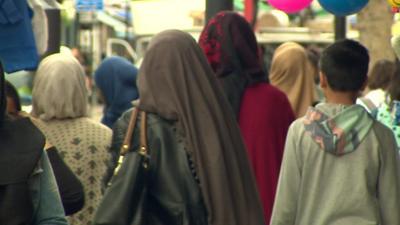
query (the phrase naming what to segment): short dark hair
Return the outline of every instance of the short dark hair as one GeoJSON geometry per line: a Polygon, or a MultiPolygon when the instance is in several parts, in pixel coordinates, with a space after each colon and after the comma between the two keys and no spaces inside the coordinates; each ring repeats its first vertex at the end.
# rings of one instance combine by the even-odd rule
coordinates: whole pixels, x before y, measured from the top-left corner
{"type": "Polygon", "coordinates": [[[332,90],[346,92],[351,91],[353,92],[361,90],[368,76],[369,59],[369,54],[367,49],[357,41],[346,39],[335,42],[323,51],[320,61],[320,70],[326,77],[329,85],[332,90]]]}

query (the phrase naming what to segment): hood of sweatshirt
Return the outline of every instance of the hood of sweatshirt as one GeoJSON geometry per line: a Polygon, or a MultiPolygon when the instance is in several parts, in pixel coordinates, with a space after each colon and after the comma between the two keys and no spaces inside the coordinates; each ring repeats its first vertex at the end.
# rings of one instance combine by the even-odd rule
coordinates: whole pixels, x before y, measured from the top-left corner
{"type": "Polygon", "coordinates": [[[326,152],[339,156],[350,153],[356,150],[358,146],[363,140],[371,129],[374,120],[362,106],[356,105],[347,106],[343,105],[323,103],[315,107],[310,107],[305,116],[303,122],[306,131],[319,146],[326,152]]]}

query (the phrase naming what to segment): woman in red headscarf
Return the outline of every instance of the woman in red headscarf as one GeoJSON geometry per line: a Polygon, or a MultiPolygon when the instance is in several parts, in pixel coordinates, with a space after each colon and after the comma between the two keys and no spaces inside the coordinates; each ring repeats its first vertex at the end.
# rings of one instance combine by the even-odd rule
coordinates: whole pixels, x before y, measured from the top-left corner
{"type": "Polygon", "coordinates": [[[216,75],[219,79],[225,94],[229,101],[238,119],[242,133],[257,182],[260,195],[264,208],[265,222],[269,224],[272,211],[284,145],[288,128],[294,119],[294,115],[289,102],[285,94],[269,84],[266,73],[262,67],[261,61],[255,36],[250,26],[244,18],[234,12],[221,12],[212,18],[201,34],[199,43],[206,55],[216,75]]]}

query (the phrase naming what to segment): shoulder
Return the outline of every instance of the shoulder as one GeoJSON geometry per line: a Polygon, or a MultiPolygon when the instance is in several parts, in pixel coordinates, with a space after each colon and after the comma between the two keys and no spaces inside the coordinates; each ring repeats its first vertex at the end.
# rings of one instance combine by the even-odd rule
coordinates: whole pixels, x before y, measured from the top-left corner
{"type": "MultiPolygon", "coordinates": [[[[169,139],[173,138],[176,130],[175,121],[167,120],[154,113],[146,113],[146,121],[147,137],[150,145],[156,143],[160,143],[160,140],[169,139]]],[[[116,143],[122,144],[128,128],[131,116],[133,109],[130,109],[123,114],[120,118],[115,125],[113,129],[113,142],[116,143]]],[[[136,121],[134,130],[132,135],[132,139],[131,141],[133,149],[137,148],[139,144],[139,139],[141,131],[141,124],[142,118],[140,112],[136,121]]]]}
{"type": "Polygon", "coordinates": [[[301,133],[302,130],[304,130],[304,117],[300,117],[302,118],[299,118],[292,122],[289,128],[292,132],[299,133],[301,133]]]}
{"type": "Polygon", "coordinates": [[[269,92],[271,94],[275,96],[281,97],[282,98],[286,98],[286,94],[282,91],[280,90],[276,87],[270,84],[266,84],[265,86],[266,86],[265,90],[266,88],[269,92]]]}
{"type": "MultiPolygon", "coordinates": [[[[154,136],[158,135],[155,133],[164,132],[175,125],[175,121],[166,120],[158,115],[153,113],[146,113],[146,126],[148,131],[150,135],[154,136]]],[[[124,112],[122,116],[118,119],[113,128],[113,136],[114,140],[117,140],[122,141],[128,128],[129,122],[134,108],[132,108],[124,112]]],[[[137,136],[140,128],[141,117],[140,113],[137,118],[137,119],[134,130],[134,136],[137,136]]]]}
{"type": "Polygon", "coordinates": [[[393,134],[392,130],[388,127],[379,121],[378,120],[374,120],[373,127],[373,129],[375,133],[378,137],[385,138],[390,138],[394,137],[393,134]]]}
{"type": "Polygon", "coordinates": [[[253,98],[257,97],[257,101],[263,101],[268,102],[272,100],[273,101],[277,103],[287,102],[289,106],[289,102],[286,94],[277,88],[272,85],[268,83],[259,83],[254,85],[247,88],[243,96],[249,98],[253,98]]]}
{"type": "Polygon", "coordinates": [[[294,142],[299,142],[303,140],[306,133],[305,131],[304,124],[304,117],[296,119],[294,122],[293,121],[290,125],[288,131],[287,137],[288,141],[289,139],[294,142]]]}
{"type": "Polygon", "coordinates": [[[374,120],[374,121],[371,131],[372,129],[373,134],[371,135],[374,135],[377,141],[381,148],[387,148],[391,146],[397,146],[396,142],[396,138],[394,132],[387,126],[380,122],[376,120],[374,120]]]}
{"type": "Polygon", "coordinates": [[[86,127],[88,129],[103,133],[110,134],[112,133],[112,130],[103,124],[94,120],[90,118],[84,117],[86,118],[82,118],[75,121],[76,123],[80,123],[86,127]]]}
{"type": "MultiPolygon", "coordinates": [[[[151,127],[152,126],[156,126],[162,124],[171,124],[174,122],[163,118],[156,114],[147,112],[146,114],[147,122],[147,126],[151,127]]],[[[114,128],[118,128],[118,126],[120,126],[127,125],[128,124],[132,113],[135,108],[134,107],[124,112],[120,118],[119,118],[114,127],[114,128]]],[[[140,120],[141,120],[141,115],[139,114],[137,120],[137,125],[140,120]]]]}

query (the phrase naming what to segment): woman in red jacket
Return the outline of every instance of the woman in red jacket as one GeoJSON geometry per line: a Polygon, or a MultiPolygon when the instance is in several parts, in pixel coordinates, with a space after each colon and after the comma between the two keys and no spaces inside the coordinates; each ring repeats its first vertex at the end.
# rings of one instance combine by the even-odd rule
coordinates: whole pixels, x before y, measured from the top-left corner
{"type": "Polygon", "coordinates": [[[263,204],[266,223],[269,224],[275,194],[286,135],[289,125],[295,118],[289,102],[285,94],[269,84],[266,73],[262,66],[258,47],[254,33],[247,21],[238,14],[231,12],[221,12],[212,18],[201,34],[199,43],[206,55],[216,75],[219,79],[223,89],[238,119],[242,133],[257,182],[260,195],[263,204]]]}

